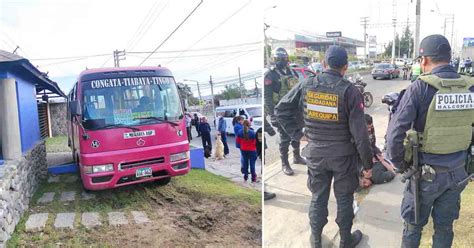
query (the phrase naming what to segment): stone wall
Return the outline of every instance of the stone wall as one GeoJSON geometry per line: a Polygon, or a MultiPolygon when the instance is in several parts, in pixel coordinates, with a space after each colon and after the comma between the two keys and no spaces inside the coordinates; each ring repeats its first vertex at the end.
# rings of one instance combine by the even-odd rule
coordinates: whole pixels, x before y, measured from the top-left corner
{"type": "Polygon", "coordinates": [[[18,160],[6,160],[4,165],[0,167],[0,247],[4,247],[6,242],[10,237],[19,221],[23,213],[28,207],[30,199],[33,195],[38,187],[40,181],[46,177],[47,173],[46,148],[43,140],[18,160]]]}
{"type": "Polygon", "coordinates": [[[55,136],[67,135],[67,103],[50,103],[50,115],[52,135],[55,136]]]}

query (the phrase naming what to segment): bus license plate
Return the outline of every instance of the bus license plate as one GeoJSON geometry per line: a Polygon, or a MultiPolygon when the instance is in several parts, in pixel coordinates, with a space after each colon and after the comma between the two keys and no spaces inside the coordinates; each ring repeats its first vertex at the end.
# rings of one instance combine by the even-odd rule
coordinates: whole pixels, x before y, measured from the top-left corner
{"type": "Polygon", "coordinates": [[[141,177],[150,176],[152,175],[152,169],[150,168],[141,168],[136,170],[136,176],[137,178],[141,177]]]}

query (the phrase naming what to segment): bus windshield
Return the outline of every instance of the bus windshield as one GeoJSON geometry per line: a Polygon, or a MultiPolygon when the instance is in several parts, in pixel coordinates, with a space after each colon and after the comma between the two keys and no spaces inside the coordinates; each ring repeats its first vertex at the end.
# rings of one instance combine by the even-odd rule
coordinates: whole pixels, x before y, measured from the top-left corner
{"type": "Polygon", "coordinates": [[[180,99],[173,77],[134,77],[132,78],[117,78],[103,79],[87,81],[82,84],[83,89],[82,93],[83,103],[83,117],[84,127],[88,129],[98,129],[106,127],[123,125],[132,126],[148,124],[155,122],[177,121],[183,117],[182,113],[180,99]]]}

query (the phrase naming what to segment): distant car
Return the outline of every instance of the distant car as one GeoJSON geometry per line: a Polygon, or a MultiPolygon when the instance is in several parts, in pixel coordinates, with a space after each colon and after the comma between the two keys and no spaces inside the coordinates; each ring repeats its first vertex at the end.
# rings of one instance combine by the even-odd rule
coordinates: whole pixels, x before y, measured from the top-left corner
{"type": "Polygon", "coordinates": [[[395,65],[400,66],[404,66],[404,65],[406,61],[405,59],[401,58],[396,58],[395,61],[395,65]]]}
{"type": "Polygon", "coordinates": [[[263,123],[262,110],[262,104],[251,104],[249,105],[243,105],[223,106],[217,107],[215,110],[217,115],[216,118],[217,120],[220,113],[224,113],[224,119],[226,122],[226,132],[230,134],[234,134],[234,130],[232,120],[237,116],[241,116],[247,119],[251,122],[251,126],[255,131],[261,127],[263,123]]]}
{"type": "Polygon", "coordinates": [[[371,74],[374,80],[380,77],[385,78],[391,79],[394,78],[398,78],[400,75],[400,71],[396,65],[394,65],[386,63],[382,63],[380,64],[376,64],[371,74]]]}
{"type": "Polygon", "coordinates": [[[369,65],[364,63],[360,63],[362,64],[359,64],[359,69],[368,69],[369,67],[369,65]]]}
{"type": "Polygon", "coordinates": [[[194,117],[194,114],[197,114],[198,118],[201,118],[205,116],[203,115],[199,112],[189,112],[192,117],[194,117]]]}
{"type": "Polygon", "coordinates": [[[293,70],[295,70],[298,75],[300,83],[303,79],[310,77],[310,76],[314,76],[319,74],[309,69],[301,67],[294,67],[293,70]]]}

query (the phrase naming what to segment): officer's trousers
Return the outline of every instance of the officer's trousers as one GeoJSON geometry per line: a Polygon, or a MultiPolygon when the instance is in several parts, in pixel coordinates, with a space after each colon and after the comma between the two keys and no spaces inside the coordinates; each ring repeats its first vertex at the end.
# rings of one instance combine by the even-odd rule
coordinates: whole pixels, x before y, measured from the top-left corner
{"type": "Polygon", "coordinates": [[[322,232],[323,227],[327,224],[328,208],[328,203],[331,183],[334,179],[334,192],[337,204],[337,215],[336,222],[340,229],[341,233],[350,234],[354,217],[353,208],[354,192],[358,185],[358,174],[357,167],[358,159],[357,155],[339,157],[315,157],[307,158],[308,172],[308,187],[312,194],[312,198],[309,209],[309,214],[310,224],[313,234],[318,235],[322,232]]]}
{"type": "Polygon", "coordinates": [[[303,136],[303,135],[302,131],[296,140],[292,140],[292,139],[281,126],[277,126],[278,133],[280,134],[280,142],[279,147],[280,155],[283,157],[287,158],[288,156],[289,149],[290,143],[294,150],[295,149],[299,149],[300,147],[300,140],[303,136]]]}
{"type": "Polygon", "coordinates": [[[434,234],[432,238],[433,243],[432,248],[447,248],[451,247],[454,236],[453,229],[453,221],[459,217],[460,205],[460,195],[466,186],[467,182],[462,185],[456,185],[468,176],[464,168],[459,168],[454,171],[441,173],[436,174],[435,179],[431,182],[420,179],[419,186],[419,200],[420,204],[419,225],[415,224],[414,196],[411,183],[407,182],[401,207],[401,214],[405,224],[402,241],[402,247],[419,247],[423,227],[427,224],[431,213],[433,220],[434,234]]]}

